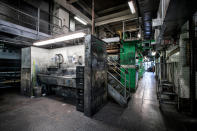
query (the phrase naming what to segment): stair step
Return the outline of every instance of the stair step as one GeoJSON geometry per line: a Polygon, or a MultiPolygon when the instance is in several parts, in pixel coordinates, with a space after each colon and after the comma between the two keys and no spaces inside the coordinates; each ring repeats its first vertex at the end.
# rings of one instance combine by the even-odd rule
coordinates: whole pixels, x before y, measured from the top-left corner
{"type": "Polygon", "coordinates": [[[172,92],[160,92],[161,95],[178,95],[176,93],[172,92]]]}
{"type": "Polygon", "coordinates": [[[169,104],[176,105],[178,103],[175,99],[174,101],[170,100],[159,100],[159,103],[165,104],[169,104]]]}
{"type": "Polygon", "coordinates": [[[127,105],[127,99],[126,99],[115,89],[109,84],[108,85],[108,92],[111,97],[118,103],[119,103],[119,105],[123,106],[121,107],[126,107],[127,105]]]}

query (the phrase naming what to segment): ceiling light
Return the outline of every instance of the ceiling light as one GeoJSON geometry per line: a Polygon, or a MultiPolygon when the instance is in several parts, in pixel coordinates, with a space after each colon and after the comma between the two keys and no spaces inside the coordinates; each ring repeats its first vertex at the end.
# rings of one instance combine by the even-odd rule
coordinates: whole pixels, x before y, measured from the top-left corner
{"type": "Polygon", "coordinates": [[[87,25],[87,22],[86,22],[78,17],[76,16],[75,15],[74,19],[85,25],[87,25]]]}
{"type": "Polygon", "coordinates": [[[156,52],[154,50],[152,53],[152,56],[155,56],[156,54],[156,52]]]}
{"type": "Polygon", "coordinates": [[[81,38],[85,36],[85,33],[81,32],[76,33],[67,35],[66,35],[59,37],[47,40],[37,42],[33,43],[33,45],[38,46],[46,45],[54,43],[56,43],[60,42],[74,39],[79,38],[81,38]]]}
{"type": "Polygon", "coordinates": [[[128,3],[132,14],[134,14],[136,11],[135,10],[133,1],[129,1],[128,3]]]}
{"type": "Polygon", "coordinates": [[[141,38],[141,34],[139,32],[138,34],[138,38],[141,38]]]}

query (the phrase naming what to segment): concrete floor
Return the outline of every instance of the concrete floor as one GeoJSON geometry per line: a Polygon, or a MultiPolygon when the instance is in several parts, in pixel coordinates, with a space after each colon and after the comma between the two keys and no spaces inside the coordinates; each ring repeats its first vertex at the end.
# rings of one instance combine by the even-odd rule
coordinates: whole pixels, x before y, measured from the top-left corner
{"type": "Polygon", "coordinates": [[[62,99],[54,97],[47,97],[35,98],[31,99],[27,97],[22,96],[13,91],[9,91],[9,93],[4,93],[7,91],[0,91],[0,131],[66,131],[110,131],[108,130],[115,131],[129,130],[134,131],[175,131],[173,130],[182,131],[197,131],[197,119],[191,118],[183,114],[178,113],[172,106],[163,106],[161,111],[159,108],[159,105],[156,96],[155,85],[155,81],[153,73],[145,73],[144,77],[140,80],[138,89],[129,102],[128,108],[124,109],[118,106],[116,103],[110,102],[101,110],[95,115],[91,118],[86,117],[82,113],[75,110],[75,106],[65,103],[62,99]]]}

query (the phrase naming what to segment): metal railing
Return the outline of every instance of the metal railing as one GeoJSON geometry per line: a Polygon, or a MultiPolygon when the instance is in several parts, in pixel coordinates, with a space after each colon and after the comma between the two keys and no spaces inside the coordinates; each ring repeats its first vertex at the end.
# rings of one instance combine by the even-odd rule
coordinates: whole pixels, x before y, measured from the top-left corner
{"type": "MultiPolygon", "coordinates": [[[[125,99],[126,101],[130,96],[130,80],[131,76],[129,71],[117,62],[116,61],[112,59],[113,61],[113,62],[106,58],[104,58],[106,63],[108,66],[109,67],[111,65],[113,65],[114,68],[111,69],[115,72],[113,73],[115,73],[123,80],[124,86],[121,81],[122,80],[117,79],[113,74],[108,71],[107,70],[108,75],[109,75],[121,86],[122,90],[118,91],[125,99]],[[114,69],[118,69],[121,73],[118,72],[114,69]],[[127,81],[127,73],[129,78],[127,81]],[[123,70],[120,69],[122,68],[123,70]]],[[[94,57],[98,57],[93,53],[92,54],[94,57]]],[[[99,45],[99,46],[103,46],[101,45],[103,44],[99,45]]]]}
{"type": "Polygon", "coordinates": [[[114,66],[111,68],[115,74],[119,76],[121,80],[118,80],[113,74],[108,71],[108,74],[114,78],[123,89],[121,90],[120,91],[126,100],[127,99],[128,99],[130,95],[130,71],[129,73],[128,69],[125,68],[119,64],[119,63],[112,59],[112,61],[108,59],[107,60],[108,66],[114,66]],[[127,74],[129,78],[127,80],[127,74]],[[123,80],[123,83],[120,81],[123,80]],[[117,70],[119,71],[116,71],[117,70]]]}
{"type": "Polygon", "coordinates": [[[62,21],[61,19],[57,17],[40,10],[39,8],[34,16],[24,12],[25,11],[22,11],[13,7],[2,2],[0,2],[0,19],[25,27],[32,29],[37,31],[37,34],[39,34],[39,32],[45,33],[51,35],[57,34],[61,34],[62,26],[62,21]],[[41,13],[47,15],[47,16],[49,20],[47,21],[48,20],[41,19],[40,14],[41,13]],[[52,23],[51,24],[50,19],[53,21],[57,21],[58,24],[52,23]]]}

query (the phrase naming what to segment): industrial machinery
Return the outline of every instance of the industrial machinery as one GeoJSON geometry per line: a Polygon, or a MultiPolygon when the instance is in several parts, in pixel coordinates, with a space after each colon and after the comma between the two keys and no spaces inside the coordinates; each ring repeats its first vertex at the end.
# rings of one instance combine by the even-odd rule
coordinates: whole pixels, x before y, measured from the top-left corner
{"type": "Polygon", "coordinates": [[[143,75],[145,71],[143,64],[143,57],[139,52],[138,54],[138,80],[143,77],[143,75]]]}
{"type": "Polygon", "coordinates": [[[144,52],[144,47],[142,46],[143,42],[139,42],[139,44],[138,42],[136,46],[137,50],[137,57],[136,62],[138,73],[138,80],[143,77],[144,71],[145,73],[144,65],[144,61],[142,52],[144,52]]]}
{"type": "Polygon", "coordinates": [[[21,71],[22,69],[21,86],[21,92],[26,95],[31,96],[39,96],[43,93],[52,93],[63,96],[66,100],[70,98],[75,101],[77,111],[78,110],[84,112],[85,115],[90,116],[100,110],[107,100],[107,65],[106,61],[107,57],[106,47],[106,43],[99,39],[91,35],[87,35],[83,40],[82,44],[65,46],[61,48],[57,48],[51,49],[34,47],[22,48],[22,64],[21,71]]]}
{"type": "Polygon", "coordinates": [[[20,54],[20,47],[15,46],[11,46],[9,43],[1,42],[0,45],[0,88],[20,87],[20,63],[21,59],[20,54]]]}
{"type": "MultiPolygon", "coordinates": [[[[129,84],[129,86],[127,82],[127,88],[129,88],[132,90],[130,91],[135,91],[137,87],[138,77],[138,73],[136,69],[136,56],[137,54],[136,49],[136,45],[139,41],[136,40],[132,41],[128,41],[124,40],[126,41],[121,41],[122,45],[121,51],[120,54],[120,65],[124,67],[124,68],[121,68],[122,71],[125,72],[125,67],[128,71],[128,72],[126,76],[126,80],[131,82],[129,84]]],[[[125,84],[125,80],[123,79],[121,79],[121,81],[123,85],[125,84]]],[[[120,74],[123,76],[123,73],[120,74]]]]}
{"type": "MultiPolygon", "coordinates": [[[[49,94],[54,92],[57,95],[62,96],[67,98],[67,99],[71,97],[72,98],[70,99],[75,98],[75,90],[72,88],[76,88],[76,69],[74,68],[65,68],[60,66],[64,63],[64,58],[62,54],[55,54],[54,60],[55,64],[55,66],[49,66],[47,69],[47,73],[41,73],[37,74],[40,85],[42,85],[43,91],[41,92],[46,93],[48,93],[49,94]]],[[[78,64],[80,63],[75,63],[78,64]]],[[[35,94],[36,96],[36,93],[35,94]]]]}

